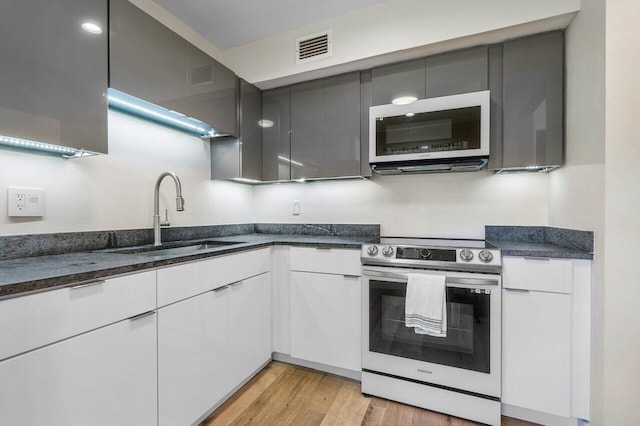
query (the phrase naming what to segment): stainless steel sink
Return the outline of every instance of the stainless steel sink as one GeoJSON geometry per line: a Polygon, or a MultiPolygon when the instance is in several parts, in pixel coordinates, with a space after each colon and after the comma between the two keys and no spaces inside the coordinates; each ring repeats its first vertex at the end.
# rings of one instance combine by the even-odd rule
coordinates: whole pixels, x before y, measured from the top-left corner
{"type": "Polygon", "coordinates": [[[243,243],[241,242],[204,241],[206,242],[192,243],[168,243],[161,246],[157,246],[149,245],[118,249],[107,250],[108,253],[123,254],[131,254],[151,256],[170,255],[186,255],[200,251],[237,244],[243,243]]]}

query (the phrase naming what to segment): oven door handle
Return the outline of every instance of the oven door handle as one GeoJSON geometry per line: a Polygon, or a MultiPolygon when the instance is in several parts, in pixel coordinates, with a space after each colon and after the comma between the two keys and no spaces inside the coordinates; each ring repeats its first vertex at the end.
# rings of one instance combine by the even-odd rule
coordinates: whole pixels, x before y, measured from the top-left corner
{"type": "MultiPolygon", "coordinates": [[[[445,282],[447,284],[479,285],[499,285],[499,281],[494,279],[478,278],[452,277],[447,276],[445,282]]],[[[408,274],[395,272],[374,270],[363,268],[363,275],[374,277],[390,278],[395,279],[400,279],[406,281],[408,280],[408,274]]],[[[425,275],[429,275],[427,272],[425,275]]]]}

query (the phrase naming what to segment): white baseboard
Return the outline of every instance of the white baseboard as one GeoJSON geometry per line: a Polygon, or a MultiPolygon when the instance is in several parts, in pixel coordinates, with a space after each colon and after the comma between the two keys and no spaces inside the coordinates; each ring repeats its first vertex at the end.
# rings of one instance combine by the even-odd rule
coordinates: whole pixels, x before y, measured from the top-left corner
{"type": "Polygon", "coordinates": [[[554,415],[524,408],[502,403],[502,415],[519,419],[548,426],[577,426],[587,424],[575,418],[567,418],[554,415]]]}
{"type": "Polygon", "coordinates": [[[356,371],[309,361],[291,357],[292,355],[275,352],[272,355],[273,360],[279,361],[291,364],[309,368],[348,378],[358,381],[361,381],[362,372],[356,371]]]}

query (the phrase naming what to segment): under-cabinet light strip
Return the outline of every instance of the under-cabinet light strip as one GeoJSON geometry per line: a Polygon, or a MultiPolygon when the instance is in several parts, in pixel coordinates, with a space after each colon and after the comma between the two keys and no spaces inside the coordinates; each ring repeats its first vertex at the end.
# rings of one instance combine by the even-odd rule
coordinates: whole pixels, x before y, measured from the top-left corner
{"type": "Polygon", "coordinates": [[[36,141],[0,135],[0,144],[3,145],[16,148],[39,151],[60,155],[66,158],[71,158],[85,156],[93,154],[89,152],[72,148],[36,141]]]}
{"type": "Polygon", "coordinates": [[[180,130],[195,134],[202,137],[214,137],[223,135],[217,133],[213,127],[199,120],[165,108],[143,100],[109,87],[108,92],[108,101],[109,107],[146,119],[152,120],[180,130]]]}

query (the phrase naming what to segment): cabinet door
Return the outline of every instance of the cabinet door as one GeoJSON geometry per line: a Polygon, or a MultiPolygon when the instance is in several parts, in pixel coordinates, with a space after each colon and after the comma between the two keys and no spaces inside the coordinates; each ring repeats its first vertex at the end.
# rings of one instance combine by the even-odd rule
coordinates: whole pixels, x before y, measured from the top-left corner
{"type": "Polygon", "coordinates": [[[107,115],[106,92],[108,84],[108,2],[101,0],[70,0],[62,2],[54,2],[46,0],[3,0],[0,18],[0,108],[0,134],[72,147],[107,154],[107,115]],[[102,34],[91,34],[83,30],[80,25],[88,20],[102,27],[102,34]]]}
{"type": "Polygon", "coordinates": [[[262,129],[259,123],[262,118],[262,92],[258,88],[243,80],[242,79],[240,92],[241,96],[241,110],[240,121],[241,128],[240,135],[242,156],[240,160],[241,172],[240,177],[257,180],[262,180],[262,129]]]}
{"type": "Polygon", "coordinates": [[[296,85],[291,88],[291,179],[351,176],[360,176],[360,81],[359,72],[343,75],[296,85]]]}
{"type": "Polygon", "coordinates": [[[425,59],[395,64],[372,69],[372,105],[382,105],[392,103],[393,99],[403,96],[414,96],[418,99],[422,99],[426,97],[426,91],[425,84],[426,80],[425,65],[425,59]]]}
{"type": "Polygon", "coordinates": [[[156,318],[154,314],[135,319],[127,320],[84,334],[2,362],[0,368],[0,425],[58,425],[62,426],[79,425],[157,425],[157,371],[156,318]]]}
{"type": "Polygon", "coordinates": [[[187,94],[186,103],[185,114],[201,120],[212,126],[220,133],[225,133],[238,136],[238,117],[237,113],[238,101],[239,80],[232,71],[224,66],[204,52],[189,43],[185,42],[187,46],[186,50],[187,58],[187,94]]]}
{"type": "Polygon", "coordinates": [[[524,167],[532,165],[561,165],[563,158],[563,66],[563,32],[554,32],[520,39],[504,43],[503,50],[503,167],[524,167]]]}
{"type": "Polygon", "coordinates": [[[433,56],[426,58],[426,97],[428,98],[452,95],[487,90],[488,86],[488,49],[485,45],[477,48],[461,50],[433,56]]]}
{"type": "Polygon", "coordinates": [[[263,104],[262,117],[269,125],[264,125],[262,129],[263,147],[263,181],[288,180],[291,178],[291,165],[290,161],[291,153],[290,128],[290,102],[289,87],[285,87],[264,91],[263,94],[263,104]]]}
{"type": "Polygon", "coordinates": [[[231,360],[230,355],[228,330],[229,324],[229,289],[225,287],[162,308],[158,312],[158,359],[159,425],[186,425],[194,422],[229,392],[233,386],[226,371],[231,360]]]}
{"type": "Polygon", "coordinates": [[[502,307],[503,322],[502,338],[502,402],[507,404],[565,417],[570,417],[571,381],[571,296],[567,294],[503,290],[502,307]]]}
{"type": "Polygon", "coordinates": [[[323,91],[324,103],[324,131],[323,146],[313,146],[312,155],[317,157],[324,154],[329,156],[321,167],[323,171],[320,177],[349,176],[360,176],[360,170],[360,77],[358,72],[325,79],[323,91]]]}
{"type": "Polygon", "coordinates": [[[323,149],[323,135],[324,115],[323,85],[322,80],[315,80],[310,82],[303,83],[292,86],[290,90],[291,108],[291,149],[290,162],[292,179],[315,176],[319,176],[322,172],[322,166],[332,154],[323,149]],[[322,153],[318,157],[314,156],[318,151],[322,153]]]}
{"type": "Polygon", "coordinates": [[[178,35],[126,0],[110,0],[110,86],[131,95],[175,111],[185,112],[187,104],[187,42],[178,35]]]}
{"type": "Polygon", "coordinates": [[[357,371],[361,370],[361,297],[360,278],[340,275],[299,272],[291,272],[291,353],[292,357],[341,368],[357,371]]]}
{"type": "Polygon", "coordinates": [[[231,362],[227,365],[227,369],[232,387],[236,386],[248,377],[271,358],[271,340],[270,297],[271,289],[270,284],[271,276],[269,272],[261,275],[230,285],[230,338],[231,362]]]}

